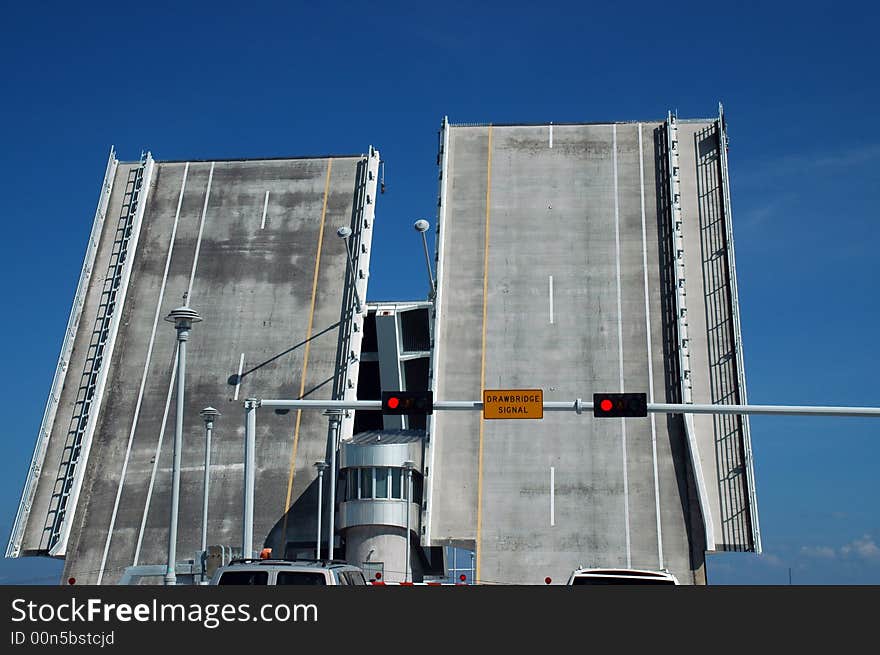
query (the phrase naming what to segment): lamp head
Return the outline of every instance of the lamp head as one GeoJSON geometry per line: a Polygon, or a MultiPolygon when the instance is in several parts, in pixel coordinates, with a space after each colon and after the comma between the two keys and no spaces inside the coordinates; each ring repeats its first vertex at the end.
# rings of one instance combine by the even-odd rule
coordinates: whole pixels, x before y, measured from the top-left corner
{"type": "Polygon", "coordinates": [[[175,327],[179,329],[189,329],[193,323],[203,321],[198,312],[187,306],[183,306],[173,310],[163,319],[169,322],[175,323],[175,327]]]}

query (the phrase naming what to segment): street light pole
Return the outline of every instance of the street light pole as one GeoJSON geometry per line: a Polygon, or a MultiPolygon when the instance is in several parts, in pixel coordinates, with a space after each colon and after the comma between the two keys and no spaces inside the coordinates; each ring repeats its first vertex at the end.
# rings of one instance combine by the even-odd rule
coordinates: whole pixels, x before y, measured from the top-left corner
{"type": "Polygon", "coordinates": [[[403,467],[406,472],[406,504],[405,508],[406,518],[406,532],[405,571],[404,582],[410,582],[410,514],[412,498],[412,471],[415,464],[412,460],[403,461],[403,467]]]}
{"type": "Polygon", "coordinates": [[[253,398],[245,399],[244,405],[246,410],[244,456],[244,482],[243,513],[242,558],[250,558],[253,553],[253,537],[255,470],[255,448],[256,410],[259,405],[259,401],[253,398]]]}
{"type": "Polygon", "coordinates": [[[426,231],[429,229],[430,225],[428,221],[424,219],[419,219],[414,224],[414,229],[421,234],[423,243],[427,269],[431,291],[431,299],[433,300],[436,295],[436,290],[426,238],[426,231]]]}
{"type": "Polygon", "coordinates": [[[362,314],[362,305],[357,288],[357,276],[349,245],[348,239],[351,235],[353,231],[349,228],[344,226],[337,229],[337,236],[342,239],[345,244],[346,253],[347,255],[351,273],[352,281],[352,288],[355,296],[356,304],[356,310],[358,314],[362,314]]]}
{"type": "Polygon", "coordinates": [[[207,546],[207,526],[210,472],[211,444],[213,424],[216,417],[220,416],[220,412],[212,407],[208,407],[199,412],[205,421],[205,458],[204,471],[203,494],[202,522],[201,541],[201,550],[206,552],[207,546]]]}
{"type": "Polygon", "coordinates": [[[324,471],[328,468],[328,464],[324,460],[316,462],[314,465],[318,472],[318,489],[317,512],[316,552],[316,560],[320,561],[321,557],[321,528],[322,506],[322,492],[324,471]]]}
{"type": "Polygon", "coordinates": [[[338,446],[338,435],[339,427],[343,410],[328,409],[323,412],[329,419],[329,438],[330,442],[329,446],[330,454],[330,493],[328,535],[328,559],[333,561],[334,553],[335,527],[336,477],[337,479],[336,464],[336,454],[338,446]]]}
{"type": "Polygon", "coordinates": [[[172,491],[168,546],[168,556],[164,584],[170,586],[176,585],[176,551],[182,443],[183,422],[184,414],[184,398],[186,363],[186,344],[193,324],[202,320],[198,312],[186,306],[175,309],[164,320],[174,323],[177,331],[177,344],[178,348],[176,414],[175,434],[173,448],[172,479],[172,491]]]}

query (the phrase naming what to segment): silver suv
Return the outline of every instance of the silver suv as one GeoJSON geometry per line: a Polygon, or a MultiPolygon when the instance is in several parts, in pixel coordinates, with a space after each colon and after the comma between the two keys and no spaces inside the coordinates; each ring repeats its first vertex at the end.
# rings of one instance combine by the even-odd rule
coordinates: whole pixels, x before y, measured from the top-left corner
{"type": "Polygon", "coordinates": [[[253,560],[235,560],[217,570],[211,580],[211,585],[309,585],[313,586],[338,585],[355,585],[362,586],[367,585],[362,569],[341,561],[255,559],[253,560]]]}

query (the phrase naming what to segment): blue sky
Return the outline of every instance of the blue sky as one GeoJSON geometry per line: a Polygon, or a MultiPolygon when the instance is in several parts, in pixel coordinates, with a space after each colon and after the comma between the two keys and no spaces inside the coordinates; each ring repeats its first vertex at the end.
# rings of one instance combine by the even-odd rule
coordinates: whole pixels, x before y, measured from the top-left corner
{"type": "MultiPolygon", "coordinates": [[[[877,284],[880,225],[874,191],[880,187],[880,135],[871,123],[880,105],[876,44],[877,6],[869,3],[532,3],[251,3],[50,3],[4,3],[0,40],[0,210],[7,237],[0,242],[5,320],[0,323],[0,346],[6,374],[0,381],[8,405],[0,480],[0,530],[4,543],[15,514],[78,277],[108,149],[114,143],[122,159],[135,160],[146,147],[159,159],[250,157],[362,152],[373,143],[386,161],[387,192],[379,201],[370,298],[420,298],[425,292],[424,263],[411,222],[420,216],[435,221],[437,128],[444,114],[458,122],[546,122],[657,119],[676,108],[682,117],[712,116],[721,99],[729,118],[731,178],[746,369],[750,399],[759,403],[880,405],[877,284]]],[[[880,420],[762,417],[751,419],[765,555],[713,555],[707,568],[711,584],[784,584],[808,584],[880,584],[880,475],[880,420]]],[[[61,570],[57,562],[2,560],[0,583],[56,582],[61,570]]]]}

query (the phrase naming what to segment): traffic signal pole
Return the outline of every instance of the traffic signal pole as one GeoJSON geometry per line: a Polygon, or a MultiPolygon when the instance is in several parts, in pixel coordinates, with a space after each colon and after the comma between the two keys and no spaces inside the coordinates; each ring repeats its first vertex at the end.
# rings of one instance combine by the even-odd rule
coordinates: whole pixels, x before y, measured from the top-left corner
{"type": "MultiPolygon", "coordinates": [[[[295,400],[250,398],[243,403],[246,411],[245,436],[243,544],[243,556],[247,557],[252,547],[255,467],[254,459],[256,422],[256,410],[261,407],[280,409],[319,410],[357,410],[382,411],[382,400],[295,400]]],[[[772,415],[824,416],[880,418],[880,407],[810,406],[778,405],[732,405],[647,403],[647,412],[669,414],[772,415]]],[[[572,411],[579,415],[588,412],[592,415],[595,403],[578,398],[572,401],[545,401],[543,405],[544,411],[572,411]]],[[[433,411],[483,411],[483,400],[433,401],[433,411]]]]}
{"type": "MultiPolygon", "coordinates": [[[[812,406],[780,405],[736,405],[647,403],[647,413],[676,414],[762,415],[839,416],[880,418],[880,407],[812,406]]],[[[313,409],[368,410],[381,411],[383,403],[379,400],[298,400],[256,399],[257,406],[281,409],[313,409]]],[[[578,414],[593,411],[594,402],[576,399],[572,401],[544,401],[543,406],[545,411],[573,411],[578,414]]],[[[482,411],[484,403],[480,400],[466,401],[433,401],[433,411],[482,411]]]]}

